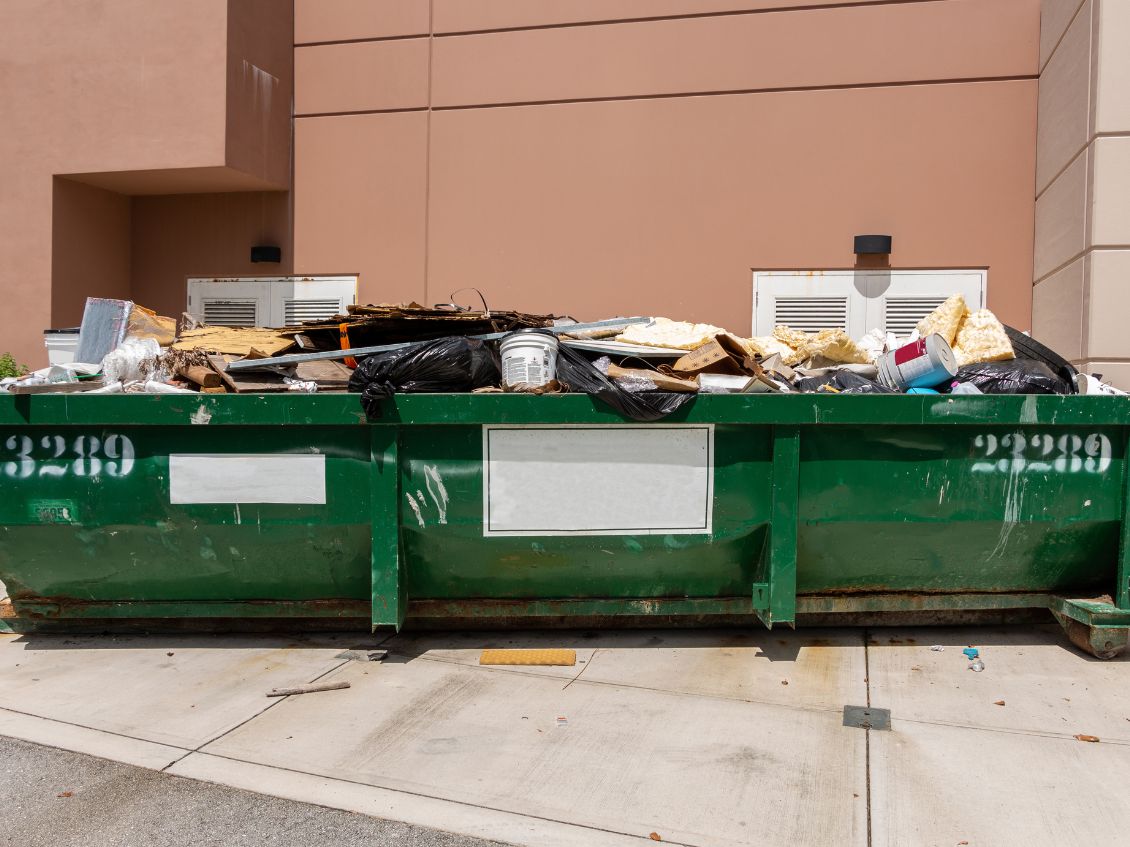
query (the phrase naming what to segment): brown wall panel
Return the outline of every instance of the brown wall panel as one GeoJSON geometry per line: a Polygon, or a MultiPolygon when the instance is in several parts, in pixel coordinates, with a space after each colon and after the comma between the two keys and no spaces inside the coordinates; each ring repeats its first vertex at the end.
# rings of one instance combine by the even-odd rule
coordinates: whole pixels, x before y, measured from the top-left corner
{"type": "Polygon", "coordinates": [[[328,45],[295,48],[295,113],[299,115],[383,110],[426,107],[428,98],[428,39],[407,39],[401,40],[328,45]]]}
{"type": "Polygon", "coordinates": [[[639,313],[711,321],[745,333],[751,329],[751,268],[851,268],[853,234],[880,231],[894,235],[894,267],[989,267],[989,302],[1004,321],[1027,328],[1030,316],[1036,82],[1006,82],[757,94],[436,112],[432,126],[429,303],[464,285],[480,287],[492,305],[569,313],[581,319],[639,313]]]}
{"type": "Polygon", "coordinates": [[[429,0],[294,0],[294,36],[296,44],[376,38],[385,38],[429,33],[429,0]]]}
{"type": "Polygon", "coordinates": [[[296,120],[296,158],[294,200],[295,272],[309,274],[343,272],[361,273],[361,302],[406,302],[424,298],[424,241],[425,237],[427,114],[411,113],[309,118],[296,120]]]}
{"type": "Polygon", "coordinates": [[[709,17],[599,26],[558,28],[439,38],[435,41],[433,105],[440,106],[530,102],[623,96],[884,83],[1036,74],[1039,45],[1039,15],[1031,0],[949,0],[943,2],[836,8],[761,15],[709,17]]]}
{"type": "MultiPolygon", "coordinates": [[[[118,0],[81,4],[68,0],[3,0],[0,4],[0,200],[0,292],[5,300],[0,312],[0,352],[10,349],[34,367],[46,362],[41,333],[53,323],[53,175],[63,173],[221,166],[225,165],[226,0],[195,0],[191,3],[154,3],[149,0],[118,0]]],[[[76,296],[61,290],[58,302],[72,304],[76,296]]],[[[68,319],[69,304],[60,311],[60,319],[68,319]]]]}
{"type": "MultiPolygon", "coordinates": [[[[697,15],[717,13],[760,11],[843,4],[843,0],[474,0],[433,0],[436,32],[454,32],[647,18],[680,15],[697,15]]],[[[890,0],[873,0],[878,4],[890,0]]],[[[924,0],[907,0],[907,2],[920,2],[924,0]]]]}
{"type": "Polygon", "coordinates": [[[290,6],[277,0],[228,0],[227,119],[226,161],[229,166],[264,180],[280,188],[289,188],[291,161],[291,116],[293,96],[293,17],[279,12],[281,7],[290,6]]]}
{"type": "Polygon", "coordinates": [[[271,275],[288,273],[292,265],[292,252],[289,241],[289,201],[286,192],[236,192],[232,193],[136,197],[132,199],[131,299],[163,314],[179,318],[186,306],[186,278],[190,276],[271,275]],[[283,261],[278,264],[251,264],[250,247],[258,244],[272,244],[282,247],[283,261]]]}
{"type": "Polygon", "coordinates": [[[60,178],[53,181],[52,218],[51,327],[60,328],[80,325],[87,296],[130,299],[130,197],[60,178]]]}

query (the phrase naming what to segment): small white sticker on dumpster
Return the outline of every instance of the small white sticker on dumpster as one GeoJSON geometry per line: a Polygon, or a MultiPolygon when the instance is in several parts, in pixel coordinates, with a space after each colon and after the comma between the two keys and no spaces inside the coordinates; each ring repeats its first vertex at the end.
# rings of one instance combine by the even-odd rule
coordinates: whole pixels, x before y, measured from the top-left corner
{"type": "Polygon", "coordinates": [[[713,427],[709,425],[646,425],[638,426],[483,426],[484,536],[710,534],[712,526],[713,494],[713,427]]]}
{"type": "Polygon", "coordinates": [[[245,503],[326,504],[326,483],[325,456],[321,454],[175,454],[169,456],[170,501],[174,504],[238,504],[245,503]]]}

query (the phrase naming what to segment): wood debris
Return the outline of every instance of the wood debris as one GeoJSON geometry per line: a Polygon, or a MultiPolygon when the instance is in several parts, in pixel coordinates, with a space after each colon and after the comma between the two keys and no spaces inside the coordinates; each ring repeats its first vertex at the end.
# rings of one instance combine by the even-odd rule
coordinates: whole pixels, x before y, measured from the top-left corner
{"type": "Polygon", "coordinates": [[[316,383],[319,392],[346,392],[353,371],[339,361],[327,360],[300,363],[292,368],[285,368],[286,375],[272,370],[228,371],[226,357],[212,355],[209,359],[210,366],[216,372],[228,391],[235,393],[280,393],[290,390],[290,384],[286,382],[287,376],[294,380],[316,383]]]}
{"type": "Polygon", "coordinates": [[[431,340],[454,335],[475,335],[529,328],[544,328],[553,324],[554,316],[529,314],[508,310],[497,311],[467,310],[456,311],[448,308],[428,308],[415,303],[404,305],[385,304],[348,306],[348,313],[328,320],[312,321],[276,330],[281,334],[303,337],[299,345],[304,351],[342,349],[343,339],[349,347],[375,346],[381,344],[431,340]]]}
{"type": "Polygon", "coordinates": [[[207,326],[182,332],[179,339],[171,349],[189,351],[194,350],[247,356],[253,348],[260,351],[267,356],[277,355],[294,346],[293,338],[274,329],[215,326],[207,326]]]}
{"type": "Polygon", "coordinates": [[[347,681],[340,681],[336,682],[316,683],[306,685],[284,688],[275,688],[265,694],[269,697],[278,697],[344,689],[350,688],[351,684],[347,681]]]}

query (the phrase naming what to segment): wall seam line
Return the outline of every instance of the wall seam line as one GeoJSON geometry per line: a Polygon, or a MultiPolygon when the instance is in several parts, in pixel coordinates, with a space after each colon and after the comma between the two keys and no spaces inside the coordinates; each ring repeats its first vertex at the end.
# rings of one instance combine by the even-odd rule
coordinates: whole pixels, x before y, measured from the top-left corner
{"type": "Polygon", "coordinates": [[[431,92],[428,93],[428,103],[421,106],[300,113],[294,115],[295,119],[398,113],[471,110],[594,103],[659,100],[697,97],[738,96],[760,94],[858,90],[920,86],[976,84],[1039,80],[1033,76],[1000,76],[870,83],[852,83],[837,85],[778,87],[754,89],[734,89],[653,94],[634,94],[475,104],[437,105],[431,102],[431,92]]]}
{"type": "Polygon", "coordinates": [[[1040,67],[1038,72],[1042,75],[1058,50],[1067,33],[1074,24],[1080,13],[1085,5],[1087,0],[1083,0],[1077,8],[1066,26],[1049,53],[1046,61],[1040,67]]]}
{"type": "Polygon", "coordinates": [[[789,86],[741,89],[730,89],[654,94],[632,94],[489,103],[449,105],[431,105],[432,111],[449,111],[594,103],[678,99],[696,97],[732,96],[760,94],[856,90],[921,86],[992,83],[1022,81],[1037,81],[1039,77],[1026,75],[998,76],[920,80],[873,83],[849,83],[837,85],[789,86]]]}
{"type": "Polygon", "coordinates": [[[429,33],[418,33],[416,34],[409,34],[386,36],[378,36],[342,39],[331,39],[318,41],[298,42],[294,43],[295,48],[330,46],[413,40],[421,40],[430,38],[429,33]]]}
{"type": "Polygon", "coordinates": [[[574,21],[553,23],[495,27],[469,30],[455,30],[436,33],[439,38],[471,36],[505,33],[602,26],[627,25],[643,23],[726,17],[743,17],[767,14],[845,9],[946,2],[946,0],[855,0],[855,2],[843,2],[827,4],[809,4],[793,6],[779,6],[771,8],[692,13],[624,18],[615,18],[592,21],[574,21]]]}
{"type": "Polygon", "coordinates": [[[423,296],[426,305],[429,296],[430,276],[430,232],[431,170],[434,55],[435,36],[434,27],[434,0],[429,0],[428,8],[429,14],[427,97],[425,136],[425,174],[424,221],[423,296]]]}
{"type": "Polygon", "coordinates": [[[294,48],[371,43],[419,39],[456,37],[575,28],[728,17],[741,17],[767,14],[877,7],[882,6],[911,5],[942,2],[942,0],[855,0],[855,2],[785,6],[758,9],[732,10],[623,18],[611,18],[592,21],[577,21],[509,26],[435,32],[434,15],[429,9],[429,32],[352,38],[329,39],[295,42],[294,48]]]}
{"type": "Polygon", "coordinates": [[[317,112],[294,114],[295,120],[314,118],[352,116],[381,114],[395,114],[424,112],[429,111],[427,106],[417,106],[413,107],[407,107],[384,109],[360,110],[352,110],[329,112],[317,112]]]}
{"type": "Polygon", "coordinates": [[[1076,261],[1086,257],[1093,248],[1087,248],[1074,254],[1068,259],[1036,279],[1033,284],[1033,288],[1065,269],[1076,261]]]}
{"type": "Polygon", "coordinates": [[[1033,288],[1066,268],[1070,265],[1077,261],[1088,257],[1093,253],[1103,251],[1125,251],[1130,250],[1130,244],[1094,244],[1075,254],[1051,270],[1034,280],[1033,288]]]}
{"type": "Polygon", "coordinates": [[[1043,188],[1038,191],[1036,195],[1037,201],[1078,159],[1084,153],[1092,146],[1096,140],[1110,138],[1130,138],[1130,131],[1107,131],[1093,133],[1085,144],[1074,153],[1065,165],[1058,170],[1043,188]]]}
{"type": "Polygon", "coordinates": [[[1074,153],[1071,157],[1052,177],[1043,188],[1038,190],[1036,194],[1037,203],[1040,199],[1079,158],[1087,152],[1095,138],[1091,138],[1080,148],[1074,153]]]}

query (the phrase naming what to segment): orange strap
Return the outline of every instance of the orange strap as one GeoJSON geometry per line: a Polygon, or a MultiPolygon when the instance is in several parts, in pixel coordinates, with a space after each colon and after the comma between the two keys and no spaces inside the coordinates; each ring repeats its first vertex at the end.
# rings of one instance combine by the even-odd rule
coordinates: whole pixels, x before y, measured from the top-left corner
{"type": "MultiPolygon", "coordinates": [[[[342,350],[348,350],[351,346],[348,335],[349,323],[341,323],[339,326],[340,341],[342,350]]],[[[358,364],[355,358],[351,357],[345,357],[344,362],[350,369],[356,369],[358,364]]]]}

